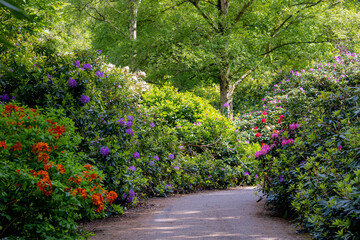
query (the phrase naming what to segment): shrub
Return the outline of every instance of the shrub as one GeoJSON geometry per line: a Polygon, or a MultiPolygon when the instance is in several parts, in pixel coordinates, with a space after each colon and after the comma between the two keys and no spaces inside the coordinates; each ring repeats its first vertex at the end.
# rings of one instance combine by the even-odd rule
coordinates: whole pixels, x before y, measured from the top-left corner
{"type": "Polygon", "coordinates": [[[36,110],[10,103],[6,105],[0,105],[0,146],[1,157],[0,174],[0,202],[1,236],[16,236],[28,238],[61,238],[65,236],[70,239],[79,239],[76,221],[82,218],[93,218],[97,216],[104,216],[105,207],[111,204],[117,197],[116,192],[104,190],[101,185],[102,174],[89,164],[83,165],[81,163],[85,156],[77,153],[77,146],[81,140],[75,129],[71,120],[63,117],[63,113],[52,110],[47,110],[45,115],[36,110]]]}

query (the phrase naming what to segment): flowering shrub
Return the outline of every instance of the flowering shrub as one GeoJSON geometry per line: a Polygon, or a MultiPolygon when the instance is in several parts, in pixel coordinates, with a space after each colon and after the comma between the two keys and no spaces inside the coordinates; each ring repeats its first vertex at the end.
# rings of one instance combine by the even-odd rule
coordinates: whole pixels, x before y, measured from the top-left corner
{"type": "Polygon", "coordinates": [[[73,125],[70,119],[62,117],[62,113],[48,110],[46,114],[42,114],[37,110],[19,106],[13,103],[0,106],[0,189],[1,194],[0,199],[1,238],[9,235],[30,238],[61,238],[65,235],[70,238],[75,239],[79,238],[76,221],[82,218],[91,218],[104,215],[105,206],[110,206],[117,197],[115,192],[105,190],[101,185],[102,174],[89,164],[83,165],[78,160],[85,157],[76,153],[80,138],[74,131],[73,125]]]}
{"type": "Polygon", "coordinates": [[[317,239],[360,239],[360,206],[357,199],[360,191],[359,184],[360,155],[359,140],[359,107],[358,100],[360,96],[359,83],[359,54],[354,53],[337,56],[333,61],[326,64],[319,63],[312,69],[286,74],[282,73],[275,79],[277,80],[268,96],[262,100],[263,110],[240,117],[237,125],[248,130],[244,132],[244,138],[255,142],[253,126],[258,126],[258,131],[262,133],[260,139],[263,143],[261,150],[255,153],[255,157],[260,163],[263,181],[263,190],[267,197],[267,203],[282,212],[286,216],[293,216],[317,239]],[[261,121],[263,117],[262,111],[267,111],[265,126],[261,121]]]}

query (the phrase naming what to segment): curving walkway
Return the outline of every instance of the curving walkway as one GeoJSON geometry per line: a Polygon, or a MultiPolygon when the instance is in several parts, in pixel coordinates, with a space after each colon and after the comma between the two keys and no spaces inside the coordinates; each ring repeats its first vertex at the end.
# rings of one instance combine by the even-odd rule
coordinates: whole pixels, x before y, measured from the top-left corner
{"type": "Polygon", "coordinates": [[[132,214],[128,217],[121,217],[113,219],[99,222],[93,226],[88,226],[87,229],[95,232],[97,234],[91,239],[98,240],[116,239],[131,240],[148,240],[157,239],[161,240],[180,239],[217,239],[262,240],[277,240],[310,239],[306,236],[297,234],[295,228],[288,222],[280,218],[272,217],[269,214],[263,207],[263,202],[257,203],[257,198],[254,194],[256,188],[248,187],[240,187],[228,190],[209,192],[186,195],[165,200],[159,199],[152,200],[154,208],[132,214]]]}

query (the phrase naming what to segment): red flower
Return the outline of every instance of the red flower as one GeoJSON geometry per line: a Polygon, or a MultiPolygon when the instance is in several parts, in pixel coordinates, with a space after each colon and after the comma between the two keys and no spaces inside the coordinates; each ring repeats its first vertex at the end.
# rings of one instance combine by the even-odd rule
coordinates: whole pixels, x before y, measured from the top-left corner
{"type": "Polygon", "coordinates": [[[266,119],[264,117],[262,120],[263,123],[266,123],[266,119]]]}
{"type": "Polygon", "coordinates": [[[7,146],[5,141],[0,141],[0,147],[3,147],[5,150],[7,147],[7,146]]]}
{"type": "Polygon", "coordinates": [[[280,115],[279,119],[281,120],[285,118],[285,116],[284,115],[280,115]]]}
{"type": "Polygon", "coordinates": [[[258,130],[258,127],[254,127],[254,130],[258,130]]]}
{"type": "Polygon", "coordinates": [[[255,137],[256,136],[257,137],[261,137],[261,134],[260,133],[256,133],[255,137]]]}
{"type": "Polygon", "coordinates": [[[262,114],[264,115],[267,115],[267,112],[265,111],[264,110],[262,114]]]}
{"type": "Polygon", "coordinates": [[[281,123],[281,119],[279,119],[276,121],[280,124],[281,123]]]}

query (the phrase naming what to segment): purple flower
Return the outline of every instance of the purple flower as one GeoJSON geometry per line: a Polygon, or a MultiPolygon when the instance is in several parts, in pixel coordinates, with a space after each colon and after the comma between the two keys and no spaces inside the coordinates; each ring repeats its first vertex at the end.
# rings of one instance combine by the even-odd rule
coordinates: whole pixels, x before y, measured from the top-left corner
{"type": "Polygon", "coordinates": [[[174,159],[174,155],[172,154],[171,153],[168,157],[172,159],[174,159]]]}
{"type": "Polygon", "coordinates": [[[130,134],[130,137],[132,137],[134,133],[132,129],[130,128],[126,130],[126,132],[129,136],[130,134]]]}
{"type": "Polygon", "coordinates": [[[302,125],[298,123],[294,123],[296,124],[290,124],[289,129],[290,130],[294,130],[300,127],[302,125]]]}
{"type": "Polygon", "coordinates": [[[149,164],[150,166],[155,164],[154,161],[149,161],[149,164]]]}
{"type": "Polygon", "coordinates": [[[174,168],[177,172],[179,170],[179,166],[174,166],[174,168]]]}
{"type": "Polygon", "coordinates": [[[127,120],[130,121],[134,121],[134,117],[130,115],[128,117],[127,115],[127,120]]]}
{"type": "Polygon", "coordinates": [[[154,156],[153,158],[158,161],[159,161],[159,157],[158,156],[154,156]]]}
{"type": "Polygon", "coordinates": [[[133,152],[133,157],[136,159],[140,158],[140,156],[139,152],[135,152],[134,154],[133,152]]]}
{"type": "Polygon", "coordinates": [[[229,107],[229,103],[227,101],[225,104],[224,102],[224,107],[229,107]]]}
{"type": "Polygon", "coordinates": [[[342,147],[342,145],[340,145],[336,148],[340,151],[341,151],[342,147]]]}
{"type": "Polygon", "coordinates": [[[98,52],[101,53],[103,51],[99,49],[98,52]]]}
{"type": "Polygon", "coordinates": [[[80,100],[80,102],[84,104],[84,103],[88,103],[90,101],[90,97],[85,95],[81,95],[80,100]]]}
{"type": "Polygon", "coordinates": [[[154,123],[150,123],[149,125],[154,128],[155,126],[155,124],[154,123]]]}
{"type": "Polygon", "coordinates": [[[5,102],[9,101],[10,98],[8,94],[3,94],[5,95],[0,96],[1,100],[5,102]]]}
{"type": "Polygon", "coordinates": [[[71,78],[70,79],[68,82],[68,86],[71,87],[75,87],[77,84],[76,80],[71,78]]]}
{"type": "Polygon", "coordinates": [[[271,150],[270,146],[269,146],[265,144],[265,145],[262,146],[261,150],[255,153],[255,158],[257,158],[263,155],[265,155],[271,150]]]}
{"type": "Polygon", "coordinates": [[[97,77],[102,78],[104,74],[105,73],[101,72],[97,71],[95,74],[97,77]]]}
{"type": "Polygon", "coordinates": [[[178,147],[182,150],[184,147],[181,145],[178,147]]]}
{"type": "Polygon", "coordinates": [[[280,182],[283,182],[284,180],[283,175],[280,175],[280,182]]]}
{"type": "Polygon", "coordinates": [[[76,61],[74,62],[77,67],[81,66],[80,65],[80,62],[78,61],[76,61]]]}
{"type": "Polygon", "coordinates": [[[107,156],[109,154],[109,150],[107,146],[103,146],[100,150],[100,154],[104,156],[107,156]]]}
{"type": "Polygon", "coordinates": [[[91,64],[87,63],[83,65],[83,68],[89,70],[91,70],[91,64]]]}
{"type": "Polygon", "coordinates": [[[118,123],[122,126],[126,125],[125,124],[125,120],[122,118],[121,117],[118,121],[118,123]]]}
{"type": "Polygon", "coordinates": [[[305,90],[301,87],[298,89],[302,91],[305,90]]]}
{"type": "Polygon", "coordinates": [[[249,177],[249,173],[246,171],[245,170],[244,175],[248,175],[249,177]]]}
{"type": "Polygon", "coordinates": [[[166,187],[167,188],[171,188],[173,186],[171,184],[167,184],[166,187]]]}
{"type": "Polygon", "coordinates": [[[293,144],[294,143],[294,139],[290,138],[291,139],[288,139],[287,143],[289,144],[293,144]]]}
{"type": "Polygon", "coordinates": [[[133,126],[133,122],[131,121],[127,121],[126,124],[127,127],[130,128],[133,126]]]}
{"type": "Polygon", "coordinates": [[[136,169],[134,165],[131,166],[130,167],[129,165],[128,170],[135,171],[136,169]]]}
{"type": "Polygon", "coordinates": [[[274,133],[271,135],[271,138],[278,138],[278,134],[274,133]]]}
{"type": "Polygon", "coordinates": [[[134,199],[135,194],[134,190],[131,189],[128,194],[127,200],[129,201],[127,202],[133,202],[133,197],[134,199]]]}
{"type": "Polygon", "coordinates": [[[256,173],[255,178],[258,178],[258,175],[256,173]]]}
{"type": "Polygon", "coordinates": [[[52,81],[53,78],[54,77],[48,74],[47,77],[48,77],[48,81],[52,81]]]}

